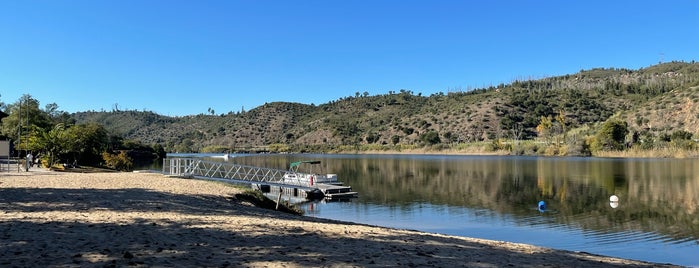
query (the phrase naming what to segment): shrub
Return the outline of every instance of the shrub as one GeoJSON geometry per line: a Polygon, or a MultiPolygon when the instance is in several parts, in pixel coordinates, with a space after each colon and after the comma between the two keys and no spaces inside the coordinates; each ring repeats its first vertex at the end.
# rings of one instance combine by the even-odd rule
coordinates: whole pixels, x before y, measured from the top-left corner
{"type": "Polygon", "coordinates": [[[543,154],[547,156],[555,156],[559,154],[559,149],[558,147],[554,145],[551,145],[546,147],[545,146],[543,154]]]}
{"type": "Polygon", "coordinates": [[[102,152],[102,157],[105,162],[105,165],[110,168],[121,171],[129,171],[133,170],[133,160],[127,155],[126,151],[121,151],[117,154],[113,154],[108,152],[102,152]]]}
{"type": "Polygon", "coordinates": [[[421,141],[422,141],[430,145],[441,143],[441,140],[439,136],[438,132],[434,131],[429,131],[420,137],[421,141]]]}
{"type": "Polygon", "coordinates": [[[285,144],[277,143],[273,144],[270,144],[269,147],[269,151],[274,153],[289,152],[290,152],[290,146],[285,144]]]}
{"type": "Polygon", "coordinates": [[[672,148],[673,147],[679,149],[690,150],[694,150],[697,148],[697,144],[693,141],[689,140],[672,140],[670,143],[672,148]]]}
{"type": "Polygon", "coordinates": [[[229,148],[225,146],[215,145],[208,145],[210,146],[203,147],[201,150],[202,153],[221,153],[230,151],[230,148],[229,148]]]}
{"type": "Polygon", "coordinates": [[[691,140],[693,135],[692,133],[684,130],[678,130],[674,132],[673,132],[670,137],[670,140],[674,141],[683,140],[691,140]]]}
{"type": "Polygon", "coordinates": [[[523,142],[516,146],[516,150],[513,154],[522,155],[534,155],[539,154],[540,150],[541,150],[540,145],[532,142],[523,142]]]}
{"type": "Polygon", "coordinates": [[[485,147],[489,151],[496,151],[501,150],[512,151],[512,145],[508,143],[504,143],[501,139],[495,139],[485,147]]]}
{"type": "Polygon", "coordinates": [[[597,150],[623,150],[625,146],[625,138],[629,131],[627,123],[622,121],[615,120],[611,120],[604,123],[599,130],[591,147],[597,150]]]}

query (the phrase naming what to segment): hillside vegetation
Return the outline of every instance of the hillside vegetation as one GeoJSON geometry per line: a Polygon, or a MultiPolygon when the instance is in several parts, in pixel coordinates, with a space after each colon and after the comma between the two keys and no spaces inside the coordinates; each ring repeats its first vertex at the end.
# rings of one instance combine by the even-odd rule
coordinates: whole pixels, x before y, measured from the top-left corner
{"type": "Polygon", "coordinates": [[[170,152],[299,151],[328,152],[361,150],[372,151],[428,150],[433,151],[467,152],[478,146],[477,151],[495,151],[514,154],[589,155],[596,151],[674,148],[695,150],[694,139],[699,132],[699,63],[669,62],[637,70],[606,68],[584,70],[575,74],[520,81],[467,91],[441,93],[425,96],[406,90],[394,91],[379,95],[360,93],[319,105],[280,102],[268,103],[248,111],[216,115],[204,114],[176,117],[165,116],[146,111],[78,112],[69,116],[78,123],[100,123],[111,133],[146,144],[159,144],[170,152]]]}

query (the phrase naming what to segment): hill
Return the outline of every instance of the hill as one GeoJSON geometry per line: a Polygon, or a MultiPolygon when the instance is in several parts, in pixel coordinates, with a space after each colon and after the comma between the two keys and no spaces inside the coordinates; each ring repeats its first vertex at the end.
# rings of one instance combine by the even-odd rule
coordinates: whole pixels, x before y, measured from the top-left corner
{"type": "Polygon", "coordinates": [[[96,122],[102,124],[112,133],[148,144],[162,144],[168,151],[241,150],[279,144],[303,150],[322,151],[343,146],[372,145],[429,146],[509,139],[519,140],[548,139],[561,136],[573,143],[580,143],[580,136],[571,141],[567,133],[589,135],[597,125],[610,119],[626,121],[631,135],[644,135],[648,137],[668,136],[677,131],[684,131],[694,134],[699,133],[699,63],[669,62],[635,70],[611,68],[598,68],[567,75],[526,80],[517,80],[510,83],[467,91],[441,93],[425,96],[406,90],[373,96],[357,94],[319,105],[280,102],[268,103],[246,112],[212,115],[203,114],[179,117],[169,117],[146,111],[79,112],[71,115],[79,123],[96,122]],[[552,123],[545,133],[537,129],[548,118],[552,123]]]}

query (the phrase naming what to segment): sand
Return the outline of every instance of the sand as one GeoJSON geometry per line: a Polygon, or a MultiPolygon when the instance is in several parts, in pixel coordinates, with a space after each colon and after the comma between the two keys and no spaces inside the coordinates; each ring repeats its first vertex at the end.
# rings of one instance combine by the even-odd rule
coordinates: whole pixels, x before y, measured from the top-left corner
{"type": "Polygon", "coordinates": [[[152,173],[72,173],[40,171],[0,173],[0,267],[112,267],[117,266],[154,267],[507,267],[654,267],[671,265],[650,263],[506,242],[459,237],[298,216],[260,208],[234,197],[243,190],[220,183],[191,179],[174,178],[152,173]]]}

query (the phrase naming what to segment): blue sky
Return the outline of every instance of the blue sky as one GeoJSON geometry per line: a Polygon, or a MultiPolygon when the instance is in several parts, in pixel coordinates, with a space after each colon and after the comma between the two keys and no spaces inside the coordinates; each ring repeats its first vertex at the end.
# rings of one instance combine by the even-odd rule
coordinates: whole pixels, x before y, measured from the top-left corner
{"type": "Polygon", "coordinates": [[[690,61],[699,59],[699,1],[445,1],[375,0],[270,1],[86,0],[0,0],[0,101],[13,104],[22,94],[30,94],[43,104],[54,103],[67,112],[120,109],[143,110],[174,116],[206,113],[210,107],[218,114],[255,108],[267,102],[283,101],[320,104],[365,92],[375,95],[405,89],[424,95],[508,83],[515,79],[560,75],[597,67],[640,68],[671,60],[690,61]]]}

